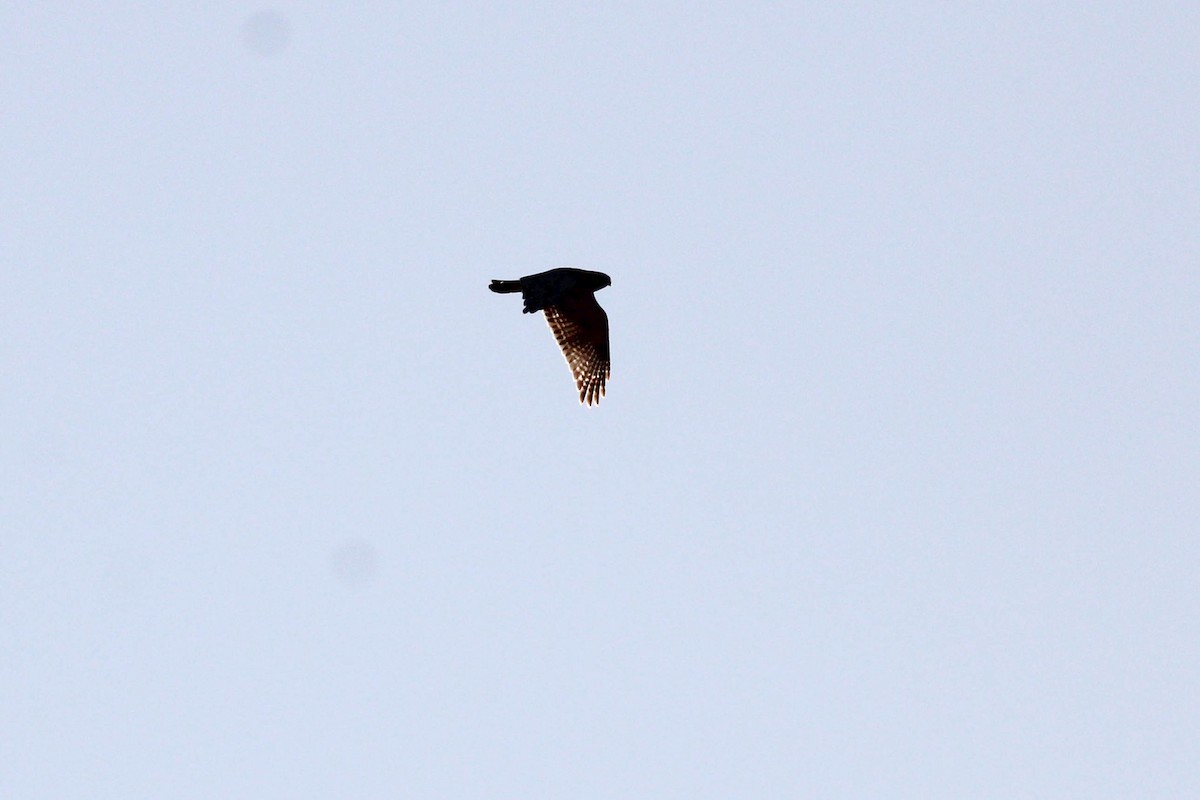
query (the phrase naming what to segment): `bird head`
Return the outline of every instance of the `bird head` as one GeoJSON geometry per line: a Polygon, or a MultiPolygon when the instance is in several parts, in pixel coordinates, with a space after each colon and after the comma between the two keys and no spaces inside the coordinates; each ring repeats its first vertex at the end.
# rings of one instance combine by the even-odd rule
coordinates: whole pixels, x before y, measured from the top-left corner
{"type": "Polygon", "coordinates": [[[594,292],[611,285],[611,278],[606,274],[599,272],[593,272],[589,271],[586,278],[586,283],[589,290],[594,292]]]}

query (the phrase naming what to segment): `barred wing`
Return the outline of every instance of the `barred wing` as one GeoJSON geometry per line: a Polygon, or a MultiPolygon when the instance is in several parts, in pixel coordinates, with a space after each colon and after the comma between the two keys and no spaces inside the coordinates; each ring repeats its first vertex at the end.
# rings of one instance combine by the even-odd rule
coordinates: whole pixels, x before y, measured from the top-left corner
{"type": "Polygon", "coordinates": [[[568,363],[580,394],[580,401],[590,406],[598,402],[605,392],[605,384],[611,373],[607,314],[599,305],[591,292],[582,292],[563,298],[558,304],[544,308],[545,316],[568,363]]]}

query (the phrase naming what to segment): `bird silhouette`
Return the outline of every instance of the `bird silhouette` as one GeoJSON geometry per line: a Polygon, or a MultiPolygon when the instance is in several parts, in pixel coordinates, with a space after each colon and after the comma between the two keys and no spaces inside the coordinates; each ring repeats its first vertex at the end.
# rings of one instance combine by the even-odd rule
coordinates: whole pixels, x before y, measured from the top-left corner
{"type": "Polygon", "coordinates": [[[599,402],[611,373],[608,322],[607,316],[596,300],[594,292],[611,285],[611,278],[604,273],[567,267],[563,267],[513,280],[493,280],[488,288],[497,293],[521,293],[524,303],[523,313],[542,311],[567,361],[579,392],[580,402],[590,406],[599,402]]]}

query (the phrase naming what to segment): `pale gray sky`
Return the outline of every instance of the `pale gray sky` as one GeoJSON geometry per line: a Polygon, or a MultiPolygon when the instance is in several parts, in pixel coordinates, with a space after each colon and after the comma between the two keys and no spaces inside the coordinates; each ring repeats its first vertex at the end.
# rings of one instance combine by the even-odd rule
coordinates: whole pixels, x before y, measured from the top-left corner
{"type": "Polygon", "coordinates": [[[1193,3],[542,4],[148,4],[7,2],[0,7],[0,632],[0,795],[6,798],[1103,798],[1200,796],[1200,432],[1200,101],[1200,8],[1193,3]],[[565,264],[608,272],[614,375],[599,409],[581,408],[549,329],[486,284],[565,264]]]}

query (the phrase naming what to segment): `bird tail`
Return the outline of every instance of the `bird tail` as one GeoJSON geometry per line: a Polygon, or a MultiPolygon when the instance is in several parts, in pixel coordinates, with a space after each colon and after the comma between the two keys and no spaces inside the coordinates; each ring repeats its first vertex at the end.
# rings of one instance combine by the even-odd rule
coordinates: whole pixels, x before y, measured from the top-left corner
{"type": "Polygon", "coordinates": [[[513,293],[522,291],[521,281],[517,280],[492,280],[489,287],[491,291],[498,293],[513,293]]]}

